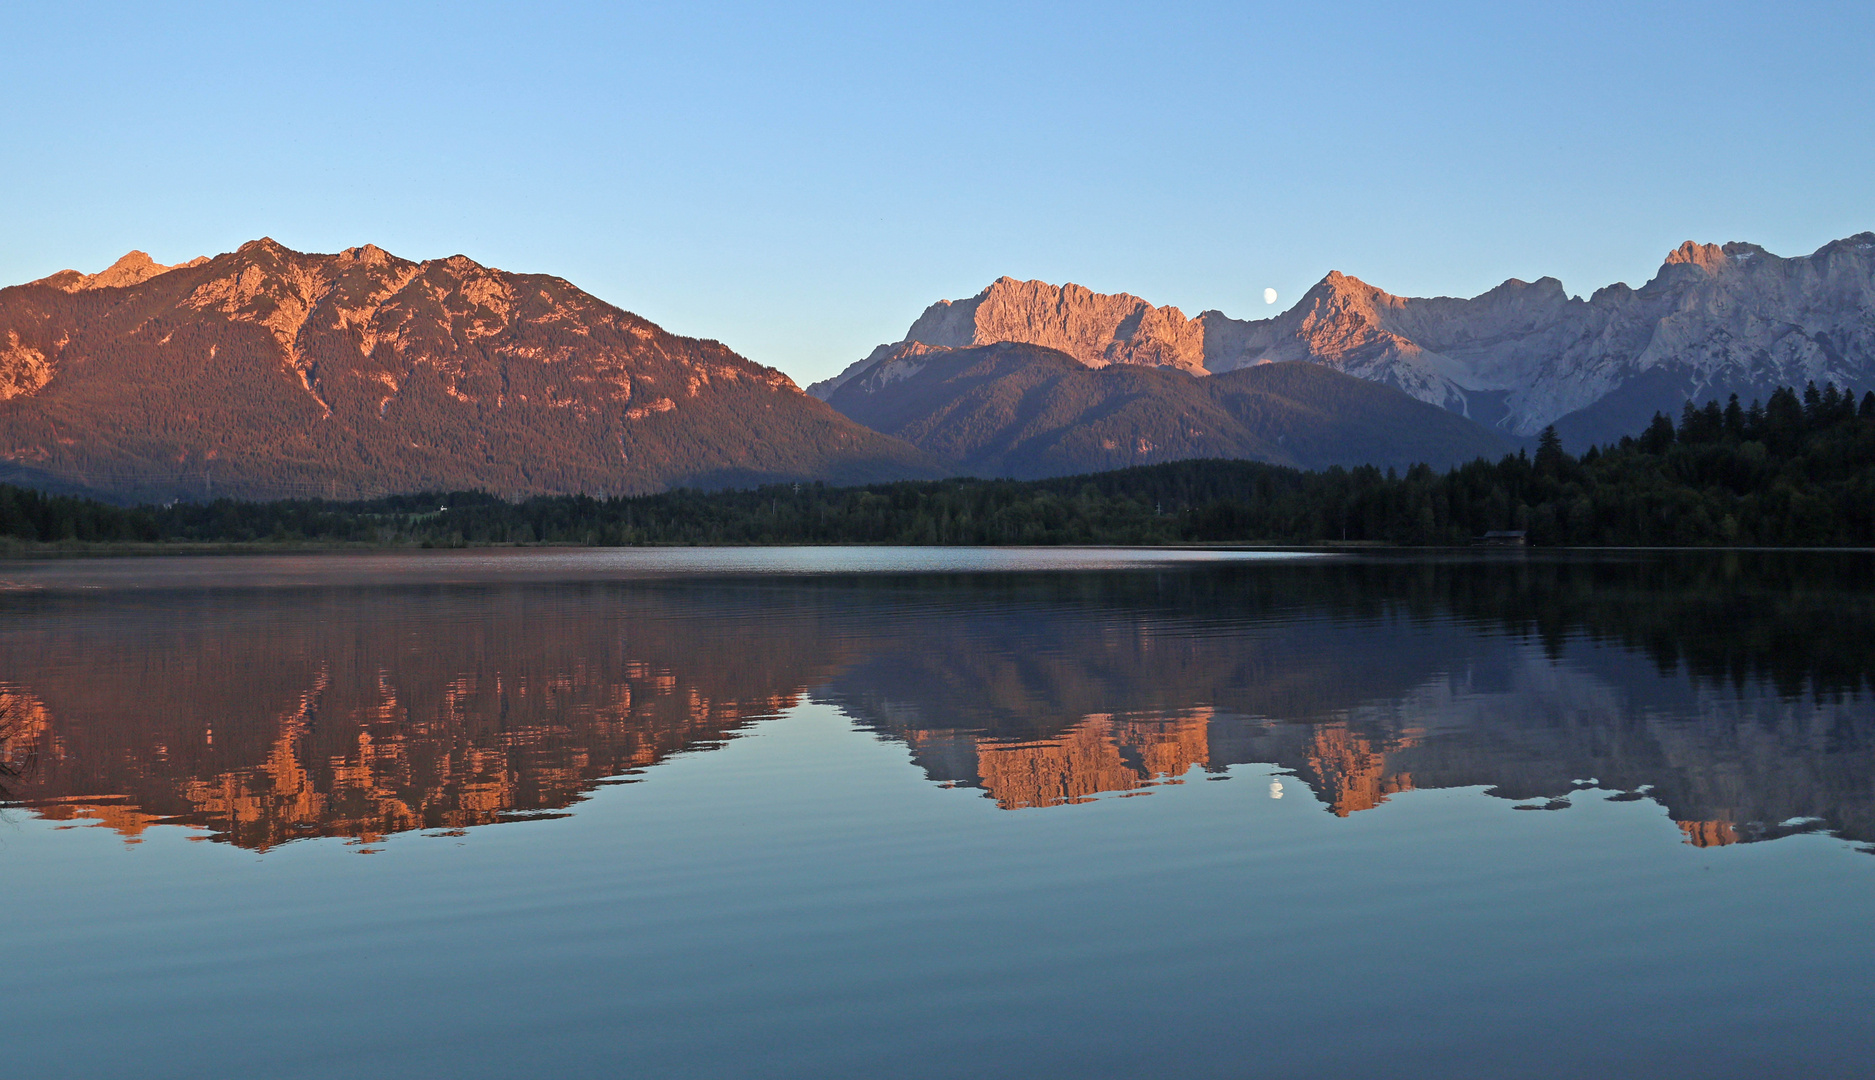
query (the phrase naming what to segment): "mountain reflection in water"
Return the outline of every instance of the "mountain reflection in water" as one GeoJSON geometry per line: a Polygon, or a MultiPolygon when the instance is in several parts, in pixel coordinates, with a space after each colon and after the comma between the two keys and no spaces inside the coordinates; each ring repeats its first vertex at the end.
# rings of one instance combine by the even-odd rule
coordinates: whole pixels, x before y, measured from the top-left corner
{"type": "Polygon", "coordinates": [[[1875,580],[1868,555],[1699,554],[1582,558],[1357,558],[1070,573],[778,575],[599,581],[13,593],[0,602],[0,725],[9,798],[48,819],[104,824],[133,842],[154,823],[196,826],[214,838],[257,850],[307,836],[349,837],[364,847],[395,831],[464,827],[562,813],[601,784],[636,780],[672,754],[710,749],[807,698],[835,705],[861,727],[903,744],[932,781],[978,789],[1006,810],[1061,806],[1226,774],[1235,763],[1274,763],[1295,774],[1337,816],[1375,809],[1400,790],[1474,786],[1532,808],[1564,809],[1572,798],[1653,798],[1693,844],[1714,845],[1820,830],[1875,843],[1875,580]]]}

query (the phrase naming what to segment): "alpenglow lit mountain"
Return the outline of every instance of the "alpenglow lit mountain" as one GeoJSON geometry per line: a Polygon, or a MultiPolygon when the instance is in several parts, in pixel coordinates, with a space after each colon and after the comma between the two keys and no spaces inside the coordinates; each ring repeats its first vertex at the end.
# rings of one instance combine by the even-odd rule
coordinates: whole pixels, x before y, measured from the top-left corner
{"type": "Polygon", "coordinates": [[[903,342],[883,347],[808,392],[830,400],[841,385],[884,363],[907,342],[952,349],[1015,341],[1058,349],[1090,368],[1131,363],[1213,375],[1275,361],[1314,361],[1364,379],[1382,382],[1513,436],[1530,436],[1553,423],[1571,444],[1607,441],[1642,428],[1656,410],[1675,413],[1686,400],[1763,397],[1778,385],[1875,385],[1875,232],[1830,242],[1811,255],[1784,259],[1752,244],[1701,245],[1689,242],[1669,254],[1655,277],[1638,289],[1615,283],[1585,299],[1569,296],[1555,278],[1511,280],[1475,298],[1404,298],[1333,271],[1289,310],[1267,320],[1238,320],[1212,310],[1193,318],[1126,294],[1102,295],[1077,286],[1000,279],[971,299],[935,303],[913,324],[903,342]]]}
{"type": "Polygon", "coordinates": [[[389,492],[478,488],[503,493],[641,493],[676,485],[717,486],[800,479],[858,482],[935,475],[940,468],[909,444],[866,429],[805,394],[782,372],[749,361],[717,342],[674,336],[555,277],[506,273],[461,257],[412,263],[369,245],[334,254],[303,254],[264,238],[217,257],[165,268],[136,251],[96,276],[69,271],[0,291],[0,478],[127,499],[302,496],[351,497],[389,492]]]}

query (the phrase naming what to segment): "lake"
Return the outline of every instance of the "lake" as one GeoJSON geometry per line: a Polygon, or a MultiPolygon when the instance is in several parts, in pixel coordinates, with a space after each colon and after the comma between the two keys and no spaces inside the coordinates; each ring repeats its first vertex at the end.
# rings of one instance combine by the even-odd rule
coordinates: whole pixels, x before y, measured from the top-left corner
{"type": "Polygon", "coordinates": [[[1865,1073],[1875,1037],[1875,557],[1867,553],[1337,554],[1091,550],[813,548],[446,552],[0,562],[0,870],[10,917],[0,924],[0,1023],[12,1072],[32,1077],[420,1077],[1845,1076],[1865,1073]]]}

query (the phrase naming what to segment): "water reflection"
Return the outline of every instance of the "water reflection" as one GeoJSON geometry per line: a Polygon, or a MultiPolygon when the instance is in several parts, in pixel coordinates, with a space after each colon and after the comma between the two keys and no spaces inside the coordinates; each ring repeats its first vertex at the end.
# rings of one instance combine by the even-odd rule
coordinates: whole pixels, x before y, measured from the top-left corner
{"type": "Polygon", "coordinates": [[[675,753],[707,750],[808,697],[838,707],[862,727],[904,745],[927,777],[1024,812],[1227,775],[1233,764],[1276,763],[1338,816],[1374,810],[1402,790],[1474,786],[1532,809],[1564,809],[1580,798],[1654,799],[1693,844],[1717,845],[1819,830],[1875,842],[1875,611],[1867,555],[1699,555],[1576,559],[1342,559],[1084,572],[919,573],[638,577],[633,580],[215,587],[194,562],[188,587],[16,592],[0,607],[0,784],[35,815],[114,828],[131,843],[157,822],[196,826],[215,839],[259,850],[304,836],[347,837],[365,849],[387,834],[561,814],[600,784],[632,781],[675,753]]]}
{"type": "Polygon", "coordinates": [[[796,621],[801,634],[748,641],[756,612],[718,621],[692,613],[681,592],[619,599],[579,590],[328,591],[138,599],[134,604],[56,602],[13,613],[6,633],[0,707],[22,718],[5,742],[16,796],[46,818],[98,820],[133,840],[153,823],[195,824],[222,840],[260,849],[303,836],[342,836],[368,844],[389,832],[454,828],[561,812],[602,782],[629,781],[674,752],[708,748],[795,703],[803,678],[835,659],[811,633],[812,616],[796,621]]]}

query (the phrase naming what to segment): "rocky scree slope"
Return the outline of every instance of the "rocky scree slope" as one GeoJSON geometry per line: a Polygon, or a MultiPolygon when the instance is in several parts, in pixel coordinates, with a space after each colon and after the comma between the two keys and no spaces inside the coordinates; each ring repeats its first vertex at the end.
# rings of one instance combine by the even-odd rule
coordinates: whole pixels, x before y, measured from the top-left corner
{"type": "Polygon", "coordinates": [[[99,275],[68,272],[0,291],[0,478],[127,499],[308,496],[348,498],[392,492],[481,488],[505,494],[649,492],[676,485],[725,486],[790,478],[858,482],[936,475],[942,468],[910,445],[859,426],[799,390],[784,374],[741,357],[717,342],[680,337],[596,299],[559,278],[502,272],[460,257],[412,263],[369,245],[334,254],[304,254],[264,238],[220,256],[166,268],[135,251],[99,275]]]}

